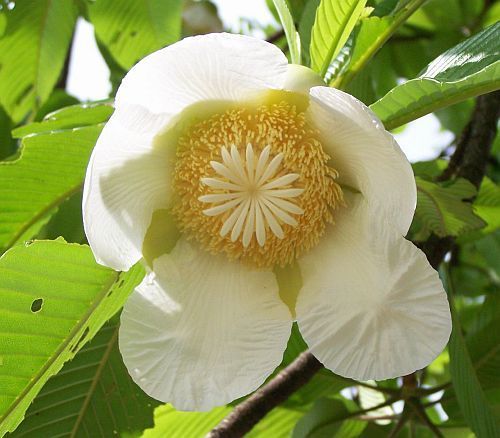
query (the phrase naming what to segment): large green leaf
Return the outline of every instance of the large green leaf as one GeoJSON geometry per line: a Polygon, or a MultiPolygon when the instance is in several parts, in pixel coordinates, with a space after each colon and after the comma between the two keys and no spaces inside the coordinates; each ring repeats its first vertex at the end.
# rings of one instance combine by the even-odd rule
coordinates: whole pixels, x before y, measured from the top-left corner
{"type": "Polygon", "coordinates": [[[500,89],[500,22],[482,31],[447,51],[433,61],[419,77],[408,81],[392,90],[381,99],[371,105],[371,109],[381,118],[387,129],[392,129],[436,110],[474,96],[500,89]]]}
{"type": "Polygon", "coordinates": [[[128,374],[118,349],[117,339],[118,333],[118,318],[114,317],[110,322],[101,328],[92,341],[86,344],[70,362],[66,363],[59,373],[51,378],[42,389],[28,410],[24,420],[11,436],[15,437],[38,436],[45,437],[58,435],[72,437],[87,436],[105,438],[116,436],[140,436],[144,429],[153,425],[153,409],[160,403],[148,397],[132,380],[128,374]]]}
{"type": "Polygon", "coordinates": [[[27,135],[23,138],[21,155],[17,160],[0,163],[0,203],[3,207],[0,211],[0,248],[8,249],[22,237],[32,237],[25,234],[29,229],[33,237],[43,224],[40,220],[55,212],[55,208],[73,194],[81,190],[87,164],[93,147],[101,130],[100,123],[107,119],[112,109],[108,107],[93,107],[85,108],[79,106],[68,108],[49,115],[47,121],[28,125],[15,131],[17,135],[27,135]]]}
{"type": "Polygon", "coordinates": [[[415,221],[421,226],[418,230],[418,235],[414,236],[415,240],[425,240],[432,232],[441,238],[448,235],[457,236],[465,232],[481,228],[485,226],[485,222],[473,212],[472,203],[467,201],[473,197],[476,193],[475,187],[468,181],[464,179],[459,179],[450,183],[435,183],[416,177],[417,185],[417,208],[415,214],[415,221]]]}
{"type": "Polygon", "coordinates": [[[58,241],[39,241],[27,246],[16,246],[0,257],[0,353],[1,363],[0,386],[0,435],[12,430],[18,425],[31,402],[49,378],[58,372],[66,361],[70,360],[83,345],[95,335],[100,328],[121,306],[143,275],[143,269],[139,266],[124,274],[120,274],[96,264],[89,247],[58,241]]]}
{"type": "Polygon", "coordinates": [[[73,0],[25,0],[15,2],[15,8],[6,11],[7,23],[5,32],[0,39],[0,102],[7,112],[15,122],[19,122],[29,111],[38,108],[49,96],[56,83],[63,66],[77,16],[77,9],[73,0]]]}
{"type": "Polygon", "coordinates": [[[311,68],[324,77],[328,70],[330,64],[340,51],[346,42],[350,34],[357,22],[366,4],[366,0],[322,0],[317,10],[315,22],[312,29],[310,53],[311,61],[311,68]]]}
{"type": "Polygon", "coordinates": [[[161,438],[165,437],[174,438],[203,438],[213,428],[227,415],[231,412],[231,407],[222,407],[213,409],[212,411],[199,413],[195,412],[186,412],[176,411],[171,405],[165,405],[155,409],[154,420],[155,425],[152,429],[144,430],[143,438],[161,438]]]}
{"type": "Polygon", "coordinates": [[[128,70],[138,61],[150,53],[174,42],[180,38],[182,0],[123,0],[119,1],[113,0],[97,0],[89,5],[89,16],[95,27],[95,31],[98,38],[106,47],[120,66],[128,70]]]}
{"type": "Polygon", "coordinates": [[[285,33],[290,53],[290,59],[293,64],[301,64],[301,55],[300,38],[298,33],[296,30],[293,18],[287,5],[285,0],[272,0],[279,16],[283,29],[285,33]]]}
{"type": "Polygon", "coordinates": [[[492,438],[500,436],[500,431],[479,381],[466,345],[459,319],[454,308],[453,301],[451,298],[451,304],[453,327],[449,343],[450,365],[450,372],[456,396],[463,414],[468,424],[478,437],[492,438]]]}
{"type": "MultiPolygon", "coordinates": [[[[210,430],[218,425],[224,417],[228,415],[232,409],[231,407],[224,407],[216,408],[209,412],[202,412],[201,413],[176,411],[171,405],[165,405],[156,409],[154,419],[155,423],[154,427],[145,431],[142,438],[161,438],[165,437],[174,438],[203,438],[210,430]]],[[[278,407],[273,410],[248,433],[245,436],[249,438],[284,438],[289,437],[296,423],[303,414],[299,411],[282,407],[278,407]]]]}

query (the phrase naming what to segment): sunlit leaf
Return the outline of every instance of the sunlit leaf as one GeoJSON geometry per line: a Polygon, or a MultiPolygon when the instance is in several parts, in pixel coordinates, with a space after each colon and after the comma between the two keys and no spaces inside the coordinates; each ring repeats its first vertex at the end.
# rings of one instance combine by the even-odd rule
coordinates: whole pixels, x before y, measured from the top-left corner
{"type": "Polygon", "coordinates": [[[119,1],[113,0],[98,0],[89,4],[89,16],[95,27],[96,34],[99,39],[107,48],[111,54],[121,67],[128,69],[145,56],[180,39],[181,23],[181,14],[182,0],[123,0],[119,1]]]}
{"type": "Polygon", "coordinates": [[[17,427],[29,405],[48,379],[59,371],[65,362],[71,359],[80,349],[121,306],[143,275],[143,269],[139,266],[124,274],[120,274],[96,264],[90,248],[58,241],[39,241],[27,246],[16,246],[0,258],[0,347],[1,368],[0,383],[0,435],[17,427]]]}
{"type": "Polygon", "coordinates": [[[366,0],[322,0],[317,10],[315,21],[312,30],[310,54],[311,58],[311,67],[322,76],[325,76],[331,62],[337,55],[346,42],[350,34],[357,22],[366,4],[366,0]]]}
{"type": "Polygon", "coordinates": [[[72,0],[25,0],[15,2],[15,8],[6,11],[7,22],[5,31],[0,40],[0,103],[15,122],[22,120],[31,110],[39,108],[47,99],[56,83],[63,66],[68,48],[70,43],[77,14],[77,8],[72,0]]]}
{"type": "Polygon", "coordinates": [[[296,30],[292,15],[289,10],[285,0],[272,0],[275,6],[277,11],[284,31],[286,36],[290,53],[291,62],[294,64],[301,64],[301,55],[300,38],[298,33],[296,30]]]}
{"type": "Polygon", "coordinates": [[[44,223],[39,221],[54,213],[56,208],[69,197],[81,190],[87,164],[93,147],[101,130],[100,123],[107,119],[112,109],[106,106],[92,106],[88,108],[77,106],[61,110],[48,116],[47,121],[24,126],[14,131],[16,136],[23,136],[21,155],[15,161],[0,162],[0,203],[3,207],[0,211],[0,248],[7,249],[23,237],[31,238],[44,223]],[[24,235],[30,229],[31,236],[24,235]],[[39,135],[27,135],[36,133],[39,135]]]}
{"type": "Polygon", "coordinates": [[[433,61],[419,77],[408,81],[392,90],[384,97],[371,105],[371,109],[381,118],[387,129],[392,129],[440,108],[459,102],[468,98],[489,92],[500,88],[500,23],[497,23],[447,51],[433,61]]]}

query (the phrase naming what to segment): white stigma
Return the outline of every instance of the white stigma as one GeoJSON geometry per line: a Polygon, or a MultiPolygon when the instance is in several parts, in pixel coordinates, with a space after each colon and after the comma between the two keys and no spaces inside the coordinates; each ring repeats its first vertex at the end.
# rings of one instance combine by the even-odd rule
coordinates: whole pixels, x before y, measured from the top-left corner
{"type": "Polygon", "coordinates": [[[283,159],[283,153],[278,154],[270,160],[270,146],[265,147],[258,156],[254,151],[252,145],[248,144],[246,148],[245,160],[242,159],[235,145],[231,146],[230,153],[225,146],[221,148],[222,163],[215,161],[210,162],[212,168],[222,178],[201,178],[201,182],[217,192],[199,197],[199,201],[216,205],[203,211],[206,216],[216,216],[230,211],[222,226],[219,234],[224,237],[231,231],[231,241],[236,241],[241,235],[243,247],[248,247],[255,233],[259,246],[265,245],[267,228],[280,239],[285,236],[280,222],[296,227],[297,222],[292,215],[300,215],[305,212],[289,199],[298,197],[304,190],[289,186],[300,177],[297,173],[291,173],[276,177],[283,159]]]}

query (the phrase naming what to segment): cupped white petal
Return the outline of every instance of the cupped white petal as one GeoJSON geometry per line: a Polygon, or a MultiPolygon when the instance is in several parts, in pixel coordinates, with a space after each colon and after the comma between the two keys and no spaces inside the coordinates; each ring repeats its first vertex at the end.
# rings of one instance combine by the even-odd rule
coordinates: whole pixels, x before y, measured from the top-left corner
{"type": "Polygon", "coordinates": [[[337,223],[330,228],[319,245],[300,261],[303,286],[298,297],[296,310],[299,329],[314,355],[328,368],[340,375],[361,380],[380,380],[409,374],[428,365],[445,347],[451,331],[451,319],[447,298],[437,273],[430,266],[424,254],[411,243],[400,236],[386,223],[369,221],[367,201],[360,195],[348,198],[349,206],[337,217],[337,223]]]}
{"type": "Polygon", "coordinates": [[[83,219],[86,236],[98,262],[117,270],[127,270],[141,258],[142,245],[154,211],[168,206],[172,193],[170,181],[173,170],[173,160],[175,153],[175,148],[157,144],[158,140],[157,134],[163,124],[161,120],[137,107],[118,109],[105,126],[94,149],[87,171],[84,187],[83,202],[83,219]]]}
{"type": "Polygon", "coordinates": [[[170,402],[177,408],[183,410],[207,410],[215,406],[222,405],[247,394],[259,387],[281,361],[291,329],[291,314],[279,297],[277,280],[272,272],[250,268],[235,262],[230,262],[223,256],[216,256],[203,252],[181,238],[171,253],[160,257],[154,263],[154,269],[130,297],[125,306],[121,318],[119,346],[129,372],[137,384],[152,397],[165,402],[170,402]]]}
{"type": "Polygon", "coordinates": [[[270,88],[281,89],[286,79],[287,67],[287,60],[283,53],[274,45],[258,39],[240,35],[222,33],[190,37],[149,55],[132,68],[123,80],[116,97],[116,104],[118,108],[123,104],[133,104],[141,106],[156,114],[177,114],[189,106],[200,101],[211,100],[225,100],[236,101],[246,98],[250,93],[270,88]]]}
{"type": "Polygon", "coordinates": [[[391,134],[385,130],[379,119],[361,102],[347,93],[328,87],[313,87],[310,92],[311,102],[308,112],[309,120],[319,129],[324,149],[332,158],[332,165],[339,173],[338,183],[353,187],[361,191],[370,204],[381,206],[380,212],[390,224],[394,224],[395,229],[402,235],[406,235],[412,220],[416,204],[416,186],[411,166],[391,134]]]}
{"type": "Polygon", "coordinates": [[[290,91],[307,94],[312,87],[321,86],[327,86],[321,77],[321,76],[309,68],[301,65],[293,64],[288,64],[284,89],[290,91]]]}

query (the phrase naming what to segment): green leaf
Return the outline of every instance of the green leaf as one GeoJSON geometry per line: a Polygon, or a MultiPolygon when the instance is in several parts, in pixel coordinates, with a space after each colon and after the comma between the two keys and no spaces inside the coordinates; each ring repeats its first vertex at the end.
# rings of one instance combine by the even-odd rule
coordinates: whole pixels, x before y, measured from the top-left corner
{"type": "Polygon", "coordinates": [[[35,110],[48,99],[60,75],[71,39],[77,15],[77,8],[72,0],[25,0],[16,2],[14,9],[6,11],[7,23],[5,31],[0,40],[0,103],[15,122],[22,120],[31,110],[35,110]]]}
{"type": "Polygon", "coordinates": [[[317,10],[321,0],[309,0],[305,6],[299,23],[298,29],[300,37],[301,43],[301,47],[302,57],[304,61],[304,65],[310,66],[310,53],[309,53],[311,41],[311,37],[312,27],[314,23],[317,10]]]}
{"type": "Polygon", "coordinates": [[[346,420],[351,416],[351,412],[346,406],[346,401],[335,399],[319,399],[314,405],[310,412],[305,415],[297,424],[293,432],[292,438],[312,438],[331,437],[336,436],[344,438],[358,437],[367,425],[367,422],[354,420],[346,420]]]}
{"type": "Polygon", "coordinates": [[[285,33],[290,53],[291,62],[294,64],[301,64],[301,57],[300,38],[298,33],[296,30],[294,22],[285,0],[272,0],[275,6],[279,16],[283,29],[285,33]]]}
{"type": "Polygon", "coordinates": [[[329,85],[342,89],[345,89],[348,83],[352,81],[354,77],[366,67],[372,58],[397,30],[426,0],[411,0],[396,2],[390,0],[377,6],[370,17],[361,17],[359,28],[357,32],[351,53],[349,66],[337,76],[333,77],[333,81],[329,85]]]}
{"type": "Polygon", "coordinates": [[[323,77],[326,75],[330,64],[340,51],[346,42],[350,34],[357,22],[366,4],[366,0],[322,0],[317,10],[315,22],[312,29],[310,53],[311,59],[311,67],[323,77]]]}
{"type": "Polygon", "coordinates": [[[174,42],[180,39],[182,0],[123,0],[119,1],[113,0],[98,0],[88,5],[90,19],[94,26],[97,38],[103,43],[120,66],[127,70],[131,68],[135,63],[150,53],[174,42]]]}
{"type": "Polygon", "coordinates": [[[101,130],[101,126],[95,124],[109,118],[110,107],[94,106],[87,108],[76,106],[61,110],[48,116],[47,122],[34,123],[15,130],[17,136],[24,135],[20,157],[14,161],[0,162],[0,203],[3,207],[0,211],[0,248],[6,249],[14,245],[30,229],[32,238],[43,224],[40,220],[54,213],[56,208],[69,197],[81,190],[87,164],[93,147],[101,130]]]}
{"type": "MultiPolygon", "coordinates": [[[[141,438],[162,438],[166,437],[173,438],[204,438],[208,432],[219,424],[231,411],[232,407],[224,407],[216,408],[208,412],[185,412],[177,411],[169,404],[158,407],[155,411],[154,420],[155,424],[153,428],[145,430],[141,438]]],[[[284,438],[289,437],[294,425],[303,414],[295,410],[285,408],[281,406],[273,410],[250,431],[245,436],[249,438],[284,438]]]]}
{"type": "Polygon", "coordinates": [[[483,219],[487,223],[486,227],[481,230],[481,234],[487,234],[495,231],[500,228],[500,187],[489,178],[485,177],[482,182],[476,199],[474,202],[473,207],[475,214],[483,219]]]}
{"type": "Polygon", "coordinates": [[[475,323],[480,327],[476,331],[467,336],[467,346],[479,381],[484,388],[496,388],[500,387],[500,332],[498,328],[500,325],[500,298],[496,293],[487,298],[482,310],[478,315],[482,320],[475,323]]]}
{"type": "Polygon", "coordinates": [[[21,138],[33,134],[47,133],[52,131],[69,130],[82,127],[93,126],[106,122],[113,112],[113,107],[108,103],[98,103],[88,103],[69,106],[55,111],[46,115],[42,122],[36,122],[25,125],[15,129],[12,133],[15,138],[21,138]]]}
{"type": "Polygon", "coordinates": [[[147,396],[131,379],[123,363],[117,344],[119,318],[115,316],[111,321],[101,328],[92,341],[86,344],[70,362],[66,363],[59,373],[51,378],[42,389],[26,413],[25,419],[12,435],[13,438],[24,436],[86,436],[106,438],[114,436],[140,437],[144,429],[153,425],[153,411],[159,402],[147,396]]]}
{"type": "Polygon", "coordinates": [[[170,405],[164,405],[156,409],[154,415],[154,428],[145,430],[141,438],[162,438],[166,437],[173,438],[202,438],[226,416],[233,410],[229,407],[224,407],[216,408],[208,412],[185,412],[177,411],[170,405]]]}
{"type": "Polygon", "coordinates": [[[17,427],[29,405],[48,379],[59,371],[65,362],[71,359],[86,342],[93,337],[104,323],[117,312],[133,289],[143,277],[144,271],[139,265],[125,274],[120,274],[96,264],[91,251],[88,247],[58,241],[39,241],[27,246],[16,246],[0,257],[0,353],[2,373],[0,377],[0,435],[17,427]]]}
{"type": "Polygon", "coordinates": [[[450,372],[457,399],[467,423],[478,437],[495,437],[500,436],[500,430],[492,413],[486,397],[480,384],[472,363],[462,332],[459,319],[454,308],[453,301],[454,300],[450,299],[452,314],[453,328],[449,343],[450,365],[450,372]]]}
{"type": "Polygon", "coordinates": [[[440,237],[449,236],[457,236],[465,232],[483,227],[485,224],[483,220],[474,214],[472,204],[464,200],[471,199],[476,193],[475,187],[468,181],[464,179],[459,179],[450,183],[435,183],[416,177],[417,187],[417,208],[415,214],[415,219],[422,225],[423,229],[419,231],[420,235],[415,237],[416,241],[424,239],[432,232],[440,237]]]}
{"type": "Polygon", "coordinates": [[[433,61],[419,77],[408,81],[392,90],[380,100],[371,105],[371,109],[381,118],[387,129],[393,129],[415,119],[444,107],[478,95],[493,91],[500,88],[500,23],[497,23],[447,51],[433,61]]]}

